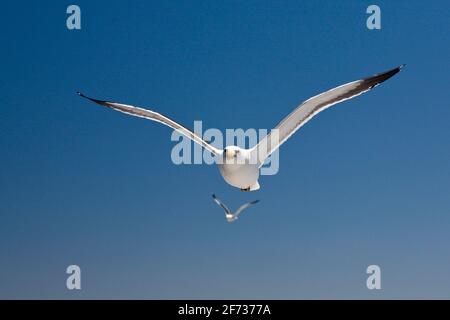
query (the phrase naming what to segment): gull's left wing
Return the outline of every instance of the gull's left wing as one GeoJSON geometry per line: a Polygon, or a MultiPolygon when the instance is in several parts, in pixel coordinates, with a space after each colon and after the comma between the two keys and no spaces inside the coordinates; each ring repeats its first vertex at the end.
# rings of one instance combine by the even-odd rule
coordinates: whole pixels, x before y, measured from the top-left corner
{"type": "Polygon", "coordinates": [[[237,218],[240,213],[247,208],[259,202],[259,200],[256,200],[249,202],[239,207],[233,215],[233,216],[237,218]]]}
{"type": "Polygon", "coordinates": [[[370,90],[395,75],[402,69],[404,64],[388,71],[374,75],[370,77],[348,83],[337,87],[306,100],[295,109],[286,117],[264,138],[252,149],[252,158],[257,160],[258,166],[262,166],[267,157],[273,152],[299,129],[316,115],[322,111],[334,105],[362,94],[370,90]]]}
{"type": "Polygon", "coordinates": [[[202,146],[209,151],[215,155],[218,155],[222,153],[222,150],[216,148],[198,136],[190,130],[184,127],[167,117],[159,113],[130,105],[123,104],[119,103],[106,101],[90,98],[79,92],[76,93],[84,98],[88,99],[98,104],[115,110],[126,114],[147,119],[158,122],[170,127],[175,130],[202,146]]]}

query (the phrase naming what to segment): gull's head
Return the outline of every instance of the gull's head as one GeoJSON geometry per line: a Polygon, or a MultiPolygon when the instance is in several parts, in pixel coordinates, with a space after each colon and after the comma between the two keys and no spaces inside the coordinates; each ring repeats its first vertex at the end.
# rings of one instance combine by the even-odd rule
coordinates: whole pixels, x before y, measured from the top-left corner
{"type": "Polygon", "coordinates": [[[232,160],[236,158],[240,152],[240,148],[235,146],[229,146],[224,149],[224,156],[226,160],[232,160]]]}

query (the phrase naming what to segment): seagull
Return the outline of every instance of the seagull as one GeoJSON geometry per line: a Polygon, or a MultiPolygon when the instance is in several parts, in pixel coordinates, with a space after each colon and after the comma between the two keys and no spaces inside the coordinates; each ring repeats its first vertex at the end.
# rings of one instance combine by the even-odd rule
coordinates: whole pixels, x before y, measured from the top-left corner
{"type": "Polygon", "coordinates": [[[224,209],[226,218],[229,223],[233,222],[238,219],[239,214],[244,210],[254,204],[258,203],[259,201],[260,200],[255,200],[247,203],[241,206],[237,209],[235,213],[232,213],[226,205],[219,199],[213,194],[212,196],[214,201],[220,206],[224,209]]]}
{"type": "Polygon", "coordinates": [[[317,95],[303,102],[288,115],[256,145],[248,149],[241,148],[237,146],[226,146],[223,150],[215,147],[190,130],[167,117],[157,112],[126,104],[95,99],[85,96],[82,92],[77,92],[78,95],[95,103],[129,115],[159,122],[177,131],[209,151],[213,156],[221,174],[225,181],[232,186],[238,188],[242,191],[254,191],[260,188],[259,181],[260,169],[266,159],[304,125],[320,112],[332,106],[367,92],[397,74],[405,65],[401,65],[388,71],[376,74],[372,76],[344,84],[317,95]]]}

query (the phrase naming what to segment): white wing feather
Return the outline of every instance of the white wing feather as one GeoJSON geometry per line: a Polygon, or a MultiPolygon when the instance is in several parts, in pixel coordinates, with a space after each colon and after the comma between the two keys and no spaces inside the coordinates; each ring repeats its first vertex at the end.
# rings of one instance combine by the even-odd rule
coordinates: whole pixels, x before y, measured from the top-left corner
{"type": "Polygon", "coordinates": [[[232,214],[228,207],[218,198],[213,194],[213,196],[212,194],[213,199],[216,203],[217,204],[224,209],[225,213],[230,215],[232,214]]]}
{"type": "Polygon", "coordinates": [[[259,200],[254,200],[256,201],[252,201],[245,204],[239,207],[234,214],[235,217],[237,217],[242,211],[251,206],[259,202],[259,200]]]}
{"type": "Polygon", "coordinates": [[[216,148],[198,136],[190,130],[184,127],[167,117],[159,113],[130,105],[123,104],[114,102],[104,101],[90,98],[79,92],[78,93],[79,95],[96,103],[126,114],[147,119],[161,123],[174,129],[185,136],[202,146],[209,151],[215,155],[218,155],[222,153],[222,150],[216,148]]]}
{"type": "Polygon", "coordinates": [[[256,157],[259,165],[262,166],[266,158],[276,150],[290,137],[300,128],[320,112],[334,105],[362,94],[368,91],[398,73],[404,65],[393,69],[364,79],[351,82],[340,86],[315,96],[305,101],[286,117],[264,138],[252,149],[252,157],[256,157]]]}

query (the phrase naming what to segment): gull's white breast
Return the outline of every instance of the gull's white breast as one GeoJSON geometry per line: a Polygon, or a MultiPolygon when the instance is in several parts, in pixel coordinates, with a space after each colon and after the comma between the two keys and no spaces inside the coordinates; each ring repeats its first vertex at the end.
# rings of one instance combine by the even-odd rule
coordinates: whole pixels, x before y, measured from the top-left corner
{"type": "Polygon", "coordinates": [[[240,153],[235,163],[226,163],[225,159],[220,163],[218,165],[220,172],[226,182],[231,185],[238,188],[245,189],[250,187],[254,185],[258,182],[259,174],[259,168],[258,164],[249,164],[250,154],[249,150],[240,149],[240,153]]]}

